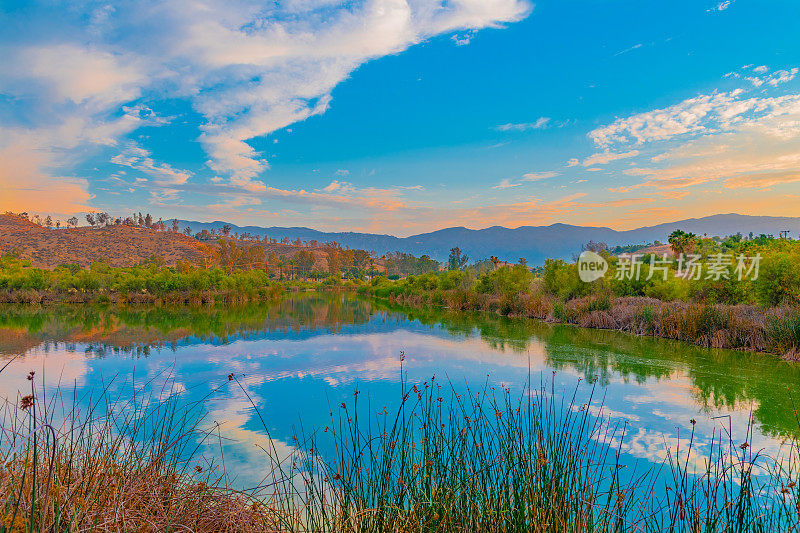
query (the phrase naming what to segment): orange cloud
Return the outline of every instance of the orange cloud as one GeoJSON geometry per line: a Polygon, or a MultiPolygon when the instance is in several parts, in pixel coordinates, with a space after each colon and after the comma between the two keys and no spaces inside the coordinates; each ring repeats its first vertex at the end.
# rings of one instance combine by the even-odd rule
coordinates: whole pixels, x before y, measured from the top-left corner
{"type": "Polygon", "coordinates": [[[769,187],[783,184],[792,183],[800,181],[800,171],[793,171],[789,172],[767,173],[746,174],[730,178],[723,183],[726,188],[752,188],[769,187]]]}
{"type": "Polygon", "coordinates": [[[87,180],[67,177],[53,177],[42,170],[49,162],[44,154],[20,143],[0,149],[0,211],[48,213],[57,216],[67,216],[72,214],[92,210],[88,205],[93,196],[88,191],[87,180]]]}

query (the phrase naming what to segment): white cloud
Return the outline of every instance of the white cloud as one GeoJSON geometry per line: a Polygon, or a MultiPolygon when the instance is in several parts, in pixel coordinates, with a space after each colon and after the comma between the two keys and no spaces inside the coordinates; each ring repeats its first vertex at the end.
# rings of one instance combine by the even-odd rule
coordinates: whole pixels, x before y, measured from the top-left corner
{"type": "Polygon", "coordinates": [[[558,172],[552,171],[546,171],[542,172],[533,172],[524,174],[521,181],[537,181],[547,179],[558,176],[558,172]]]}
{"type": "Polygon", "coordinates": [[[741,88],[732,91],[702,95],[688,99],[669,107],[646,112],[619,119],[610,124],[591,131],[588,136],[599,146],[606,147],[615,144],[625,145],[634,144],[640,145],[647,142],[666,140],[688,135],[716,133],[733,130],[751,125],[767,119],[794,114],[800,105],[800,94],[791,94],[775,97],[745,97],[746,93],[741,88]]]}
{"type": "Polygon", "coordinates": [[[458,33],[451,36],[451,40],[455,43],[456,46],[464,46],[469,44],[476,33],[475,31],[470,31],[464,33],[458,34],[458,33]]]}
{"type": "Polygon", "coordinates": [[[777,86],[779,84],[788,82],[794,79],[798,73],[798,68],[796,67],[789,70],[780,70],[776,72],[765,81],[773,86],[777,86]]]}
{"type": "MultiPolygon", "coordinates": [[[[268,3],[245,0],[209,0],[199,3],[189,0],[178,0],[166,3],[139,2],[81,11],[82,5],[50,6],[40,14],[45,20],[59,19],[59,31],[48,36],[48,45],[31,44],[33,36],[4,45],[4,60],[0,66],[0,93],[24,97],[29,123],[35,118],[34,128],[69,128],[69,120],[80,121],[89,130],[116,122],[121,106],[143,97],[187,99],[204,120],[199,139],[209,157],[208,166],[220,175],[229,175],[235,184],[248,185],[269,163],[246,142],[328,110],[331,91],[363,63],[390,54],[395,54],[429,38],[458,31],[469,32],[522,19],[532,7],[526,0],[460,0],[444,3],[437,0],[365,0],[353,3],[339,1],[268,3]],[[59,127],[52,123],[63,119],[59,127]]],[[[132,128],[106,129],[105,145],[117,142],[132,128]]],[[[6,123],[3,133],[11,131],[6,123]]]]}
{"type": "Polygon", "coordinates": [[[89,191],[89,183],[84,177],[71,175],[58,169],[71,167],[79,157],[88,151],[114,146],[118,138],[144,125],[155,125],[162,119],[155,117],[149,109],[142,105],[123,107],[121,116],[104,119],[84,109],[65,110],[58,121],[35,128],[0,124],[0,192],[0,209],[15,211],[29,210],[31,205],[36,205],[39,210],[61,215],[90,210],[88,203],[94,196],[89,191]]]}
{"type": "Polygon", "coordinates": [[[725,0],[720,2],[713,7],[706,10],[708,12],[719,12],[724,11],[730,7],[733,2],[733,0],[725,0]]]}
{"type": "Polygon", "coordinates": [[[123,102],[131,101],[140,95],[141,86],[148,80],[145,69],[135,57],[117,55],[77,44],[66,43],[47,46],[34,46],[21,49],[7,64],[15,73],[5,72],[8,76],[17,77],[20,72],[44,85],[43,89],[55,102],[70,102],[98,110],[123,102]]]}
{"type": "Polygon", "coordinates": [[[753,84],[754,87],[758,87],[762,85],[764,82],[761,78],[753,76],[749,76],[744,78],[749,81],[753,84]]]}
{"type": "MultiPolygon", "coordinates": [[[[621,118],[608,125],[594,130],[588,136],[605,151],[600,154],[611,153],[611,146],[619,150],[647,144],[650,150],[660,149],[661,153],[650,158],[652,166],[642,167],[635,165],[623,171],[626,175],[643,177],[641,182],[616,188],[616,192],[626,192],[645,187],[651,187],[661,191],[680,191],[715,181],[727,189],[747,189],[780,186],[800,182],[800,93],[795,91],[772,96],[764,94],[772,88],[792,80],[797,74],[796,68],[771,72],[766,67],[747,65],[741,69],[758,74],[756,86],[763,86],[758,97],[743,89],[697,96],[668,107],[621,118]]],[[[601,163],[603,157],[592,156],[583,163],[601,163]]]]}
{"type": "Polygon", "coordinates": [[[193,174],[188,171],[178,170],[167,164],[163,163],[159,163],[154,160],[150,152],[134,143],[130,143],[123,151],[123,152],[112,157],[110,162],[120,165],[129,167],[140,171],[154,178],[156,183],[162,185],[178,185],[186,183],[193,174]]]}
{"type": "Polygon", "coordinates": [[[516,187],[520,185],[520,183],[515,183],[510,180],[511,179],[506,178],[501,180],[501,181],[498,185],[491,187],[494,189],[504,189],[516,187]]]}
{"type": "Polygon", "coordinates": [[[508,123],[496,126],[495,129],[499,131],[525,131],[533,129],[543,129],[547,127],[551,119],[547,117],[539,117],[535,122],[521,123],[508,123]]]}
{"type": "Polygon", "coordinates": [[[619,160],[634,157],[640,154],[638,150],[632,150],[627,152],[617,153],[606,150],[603,152],[597,153],[590,156],[583,161],[582,165],[586,167],[596,165],[600,165],[619,160]]]}
{"type": "Polygon", "coordinates": [[[761,74],[761,76],[756,75],[750,76],[745,76],[745,79],[749,81],[754,87],[760,87],[765,84],[777,87],[778,85],[792,81],[798,73],[798,69],[797,67],[786,70],[779,70],[767,75],[766,75],[770,70],[765,66],[759,66],[751,69],[754,74],[761,74]]]}

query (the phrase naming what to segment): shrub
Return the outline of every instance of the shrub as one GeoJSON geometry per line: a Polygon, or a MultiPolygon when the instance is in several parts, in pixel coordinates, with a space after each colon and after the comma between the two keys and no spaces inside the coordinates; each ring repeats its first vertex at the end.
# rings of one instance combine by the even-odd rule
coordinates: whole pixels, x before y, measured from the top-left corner
{"type": "Polygon", "coordinates": [[[592,283],[586,283],[580,280],[578,273],[577,266],[573,264],[569,264],[562,260],[558,260],[546,259],[542,274],[542,286],[544,291],[549,294],[554,295],[566,300],[587,295],[601,286],[599,281],[592,283]]]}
{"type": "Polygon", "coordinates": [[[768,306],[790,305],[795,306],[800,305],[800,254],[791,254],[783,252],[767,256],[762,259],[758,278],[752,282],[756,299],[761,305],[768,306]]]}

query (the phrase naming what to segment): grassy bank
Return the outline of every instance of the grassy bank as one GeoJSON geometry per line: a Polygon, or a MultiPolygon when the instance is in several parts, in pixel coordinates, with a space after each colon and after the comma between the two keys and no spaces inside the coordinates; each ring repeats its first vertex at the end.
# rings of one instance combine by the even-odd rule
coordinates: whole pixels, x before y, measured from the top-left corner
{"type": "Polygon", "coordinates": [[[0,303],[34,303],[38,304],[75,303],[152,304],[158,305],[187,304],[239,303],[274,299],[287,290],[304,290],[312,288],[320,290],[354,287],[356,282],[339,280],[332,278],[321,281],[277,279],[264,270],[255,269],[226,271],[220,268],[206,268],[180,263],[175,267],[167,267],[157,261],[133,267],[112,267],[105,263],[95,263],[89,268],[82,268],[76,265],[64,265],[51,270],[31,267],[29,263],[8,255],[0,258],[0,303]]]}
{"type": "Polygon", "coordinates": [[[521,316],[591,328],[614,329],[634,334],[674,339],[709,347],[745,350],[777,354],[789,360],[800,360],[800,308],[794,305],[766,306],[755,304],[729,304],[708,302],[709,298],[663,299],[645,295],[645,290],[630,295],[611,284],[588,284],[578,280],[575,266],[559,262],[546,267],[540,275],[535,275],[522,265],[501,268],[482,274],[460,271],[434,273],[392,281],[385,278],[376,278],[360,289],[362,293],[412,307],[441,306],[459,310],[483,310],[513,316],[521,316]]]}
{"type": "MultiPolygon", "coordinates": [[[[183,405],[178,394],[118,403],[103,395],[81,408],[59,391],[40,391],[35,375],[30,376],[30,392],[6,404],[1,437],[0,503],[3,507],[1,531],[344,531],[637,532],[674,531],[712,532],[789,531],[800,526],[796,464],[797,446],[787,445],[787,457],[765,457],[745,443],[721,435],[710,449],[697,452],[689,435],[681,450],[671,450],[663,466],[630,471],[620,461],[626,426],[594,415],[601,406],[595,402],[579,405],[568,399],[575,394],[544,385],[515,392],[487,388],[459,392],[435,379],[403,389],[393,409],[376,412],[356,393],[352,402],[331,408],[330,425],[297,435],[292,455],[280,456],[274,447],[264,450],[267,467],[259,489],[233,490],[223,460],[210,465],[200,460],[200,444],[219,437],[200,415],[200,404],[183,405]],[[64,421],[53,414],[66,405],[64,421]],[[693,461],[700,452],[706,460],[693,461]]],[[[230,374],[221,387],[240,387],[238,377],[230,374]]],[[[684,422],[691,436],[694,421],[684,422]]]]}

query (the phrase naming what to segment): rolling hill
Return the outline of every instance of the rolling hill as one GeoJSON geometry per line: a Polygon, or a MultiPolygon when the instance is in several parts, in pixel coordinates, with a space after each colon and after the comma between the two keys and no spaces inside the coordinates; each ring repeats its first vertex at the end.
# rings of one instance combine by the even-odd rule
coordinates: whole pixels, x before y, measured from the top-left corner
{"type": "Polygon", "coordinates": [[[211,251],[210,247],[191,237],[178,233],[156,231],[151,229],[121,225],[98,228],[82,227],[53,230],[42,227],[16,215],[0,214],[0,253],[18,253],[21,258],[30,260],[35,266],[52,268],[61,264],[76,263],[87,267],[94,261],[103,259],[113,266],[132,266],[148,260],[155,255],[163,258],[167,264],[174,265],[179,259],[202,263],[211,251]]]}
{"type": "Polygon", "coordinates": [[[675,229],[690,231],[699,235],[724,236],[738,233],[775,234],[787,229],[795,239],[800,231],[800,217],[775,217],[732,214],[720,214],[701,218],[689,219],[623,231],[619,231],[604,227],[587,227],[559,223],[547,226],[525,226],[513,229],[497,226],[476,230],[460,227],[455,227],[402,238],[390,235],[349,232],[324,232],[303,227],[275,227],[239,226],[221,221],[209,222],[179,221],[182,230],[187,225],[195,231],[219,229],[227,223],[235,233],[245,232],[263,237],[314,240],[321,242],[335,241],[347,247],[371,250],[379,254],[397,251],[418,255],[427,254],[438,260],[445,260],[451,247],[458,246],[474,260],[496,255],[502,260],[514,261],[523,256],[532,264],[541,264],[547,257],[568,259],[579,252],[583,244],[591,240],[605,242],[611,246],[649,243],[658,240],[666,242],[668,235],[675,229]]]}
{"type": "MultiPolygon", "coordinates": [[[[581,251],[581,246],[590,240],[604,242],[611,246],[650,243],[656,241],[666,242],[668,234],[677,228],[701,235],[722,236],[738,233],[773,234],[788,230],[795,239],[800,231],[800,217],[774,217],[721,214],[695,219],[683,220],[624,231],[603,227],[587,227],[559,223],[547,226],[525,226],[513,229],[497,226],[476,230],[460,227],[449,228],[402,238],[390,235],[349,232],[324,232],[302,227],[267,227],[230,225],[234,233],[246,233],[270,238],[325,242],[335,241],[350,248],[370,250],[378,254],[397,251],[420,255],[427,254],[438,260],[445,260],[451,248],[458,245],[471,259],[484,259],[494,254],[504,261],[516,261],[522,256],[534,265],[542,264],[545,258],[569,259],[581,251]]],[[[173,264],[179,259],[202,263],[216,247],[214,242],[203,243],[183,234],[122,225],[99,228],[84,227],[50,230],[13,215],[0,215],[0,253],[17,252],[37,265],[51,268],[62,263],[76,263],[86,266],[99,259],[106,259],[114,266],[128,266],[142,262],[155,255],[163,257],[167,264],[173,264]]],[[[180,228],[191,227],[193,231],[220,229],[226,222],[179,221],[180,228]]],[[[267,251],[292,257],[301,247],[272,243],[267,251]]],[[[326,270],[326,258],[323,250],[311,246],[319,269],[326,270]]]]}

